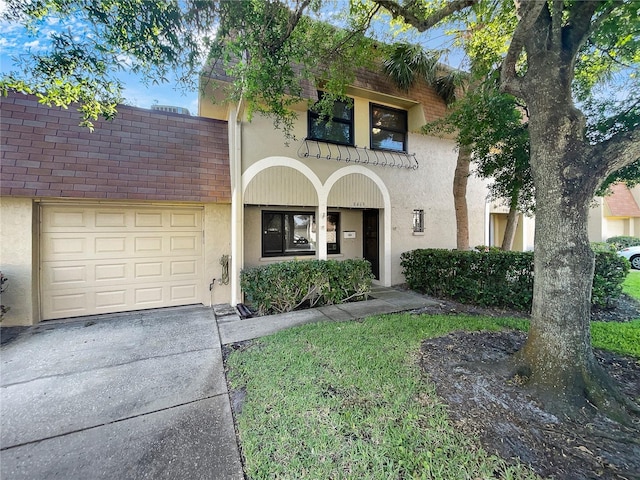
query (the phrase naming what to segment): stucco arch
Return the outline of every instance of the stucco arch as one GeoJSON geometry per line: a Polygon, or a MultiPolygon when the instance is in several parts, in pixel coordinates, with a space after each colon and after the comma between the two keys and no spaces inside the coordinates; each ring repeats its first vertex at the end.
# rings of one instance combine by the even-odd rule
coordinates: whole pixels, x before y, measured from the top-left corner
{"type": "MultiPolygon", "coordinates": [[[[374,202],[373,204],[356,206],[360,208],[373,208],[382,209],[382,236],[381,260],[380,264],[382,267],[380,278],[381,283],[386,286],[391,286],[391,202],[389,192],[383,180],[376,174],[368,168],[358,165],[351,165],[338,170],[331,175],[324,184],[320,196],[320,205],[326,206],[331,194],[333,187],[337,185],[349,175],[360,175],[372,181],[377,187],[382,198],[382,205],[378,205],[378,200],[373,194],[368,201],[374,202]]],[[[354,207],[354,205],[343,205],[346,207],[354,207]]]]}
{"type": "Polygon", "coordinates": [[[251,165],[242,175],[242,187],[244,203],[248,203],[247,196],[260,195],[259,191],[262,187],[259,182],[268,182],[271,190],[277,190],[274,194],[273,202],[258,202],[262,203],[271,203],[285,205],[296,205],[318,206],[320,195],[323,189],[322,183],[315,173],[307,166],[298,160],[288,157],[268,157],[251,165]],[[251,190],[255,188],[258,192],[251,190]]]}

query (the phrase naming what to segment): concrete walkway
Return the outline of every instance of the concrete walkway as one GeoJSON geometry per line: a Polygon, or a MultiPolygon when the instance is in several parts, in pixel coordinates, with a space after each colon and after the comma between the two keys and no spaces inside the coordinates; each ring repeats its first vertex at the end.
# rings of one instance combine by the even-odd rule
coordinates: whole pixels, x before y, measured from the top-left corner
{"type": "Polygon", "coordinates": [[[373,315],[393,313],[418,309],[436,302],[414,292],[377,286],[372,289],[371,299],[366,301],[335,305],[262,317],[258,317],[241,320],[234,310],[222,307],[216,312],[221,341],[223,345],[252,339],[271,334],[284,329],[303,324],[324,321],[344,321],[358,319],[373,315]]]}
{"type": "Polygon", "coordinates": [[[84,480],[89,479],[172,479],[242,479],[243,475],[222,361],[221,345],[261,337],[296,325],[321,321],[345,321],[374,315],[422,308],[432,302],[416,293],[385,288],[374,288],[372,300],[242,320],[229,305],[180,307],[48,322],[21,331],[17,338],[1,347],[0,479],[42,479],[84,480]]]}

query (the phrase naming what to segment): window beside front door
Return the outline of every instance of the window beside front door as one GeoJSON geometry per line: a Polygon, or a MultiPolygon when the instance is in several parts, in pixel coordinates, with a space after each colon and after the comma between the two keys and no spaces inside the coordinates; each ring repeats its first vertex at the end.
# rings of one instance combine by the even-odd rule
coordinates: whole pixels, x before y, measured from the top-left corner
{"type": "MultiPolygon", "coordinates": [[[[315,214],[306,212],[262,211],[262,257],[314,255],[316,251],[317,237],[315,214]]],[[[326,227],[327,231],[327,253],[332,254],[340,253],[339,238],[339,213],[327,213],[326,227]]]]}
{"type": "MultiPolygon", "coordinates": [[[[354,146],[354,125],[353,108],[348,102],[336,100],[333,105],[331,116],[323,116],[312,108],[308,113],[308,139],[343,145],[354,146]]],[[[322,92],[319,92],[319,96],[322,100],[322,92]]]]}
{"type": "Polygon", "coordinates": [[[407,135],[408,127],[406,111],[379,105],[370,104],[370,124],[371,126],[370,139],[372,149],[396,151],[401,152],[407,152],[407,135]]]}

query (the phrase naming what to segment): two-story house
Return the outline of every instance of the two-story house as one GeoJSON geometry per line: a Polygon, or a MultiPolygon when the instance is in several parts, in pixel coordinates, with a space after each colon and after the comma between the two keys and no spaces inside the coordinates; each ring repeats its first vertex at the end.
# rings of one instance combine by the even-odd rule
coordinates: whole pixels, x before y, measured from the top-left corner
{"type": "MultiPolygon", "coordinates": [[[[332,118],[319,117],[309,106],[324,93],[310,86],[306,89],[310,101],[301,101],[295,108],[297,120],[293,130],[294,140],[284,138],[269,119],[257,115],[249,122],[243,104],[224,103],[224,83],[229,80],[223,75],[206,84],[202,98],[218,98],[217,102],[200,101],[199,116],[228,121],[232,200],[231,211],[231,303],[241,302],[239,275],[242,268],[287,260],[364,258],[370,261],[377,281],[386,286],[403,283],[399,257],[403,251],[425,247],[456,248],[456,227],[452,189],[457,152],[455,140],[421,134],[421,126],[444,115],[446,107],[441,98],[424,81],[403,93],[383,74],[362,70],[348,93],[349,101],[335,103],[332,118]]],[[[472,176],[469,180],[467,195],[469,209],[471,245],[487,244],[488,214],[485,183],[472,176]]]]}
{"type": "MultiPolygon", "coordinates": [[[[455,140],[421,134],[421,126],[445,114],[445,104],[427,84],[418,84],[406,93],[397,89],[384,75],[363,70],[348,92],[349,101],[335,103],[332,119],[320,118],[309,107],[323,92],[309,84],[307,101],[297,103],[293,140],[285,138],[269,119],[256,115],[249,122],[243,105],[206,100],[221,93],[210,85],[202,95],[198,117],[122,106],[114,122],[98,121],[93,132],[79,126],[78,112],[40,105],[35,97],[13,94],[1,99],[2,159],[0,167],[0,267],[11,285],[2,302],[12,308],[3,321],[3,325],[30,325],[42,320],[188,304],[238,303],[244,300],[239,281],[241,269],[279,260],[367,258],[379,283],[388,286],[404,282],[399,260],[402,252],[421,247],[455,248],[456,230],[452,186],[457,153],[455,140]]],[[[484,183],[470,176],[467,195],[471,245],[487,244],[490,215],[484,183]]]]}

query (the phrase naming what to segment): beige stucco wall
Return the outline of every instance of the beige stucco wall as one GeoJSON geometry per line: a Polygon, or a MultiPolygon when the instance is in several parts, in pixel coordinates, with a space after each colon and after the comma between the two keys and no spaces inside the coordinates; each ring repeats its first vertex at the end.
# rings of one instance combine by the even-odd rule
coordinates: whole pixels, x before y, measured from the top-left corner
{"type": "Polygon", "coordinates": [[[601,242],[606,240],[605,224],[605,220],[603,215],[604,203],[602,197],[596,197],[592,202],[589,212],[588,229],[589,240],[592,242],[601,242]]]}
{"type": "Polygon", "coordinates": [[[213,304],[228,303],[230,296],[230,281],[225,284],[221,283],[222,279],[223,267],[220,262],[222,255],[231,255],[231,238],[230,234],[231,216],[231,208],[230,204],[205,204],[204,208],[205,248],[205,277],[203,281],[207,287],[202,290],[205,292],[206,297],[202,299],[202,303],[206,305],[213,304]],[[209,284],[215,279],[212,291],[209,290],[209,284]]]}
{"type": "Polygon", "coordinates": [[[19,198],[1,197],[0,202],[0,268],[8,280],[8,289],[2,296],[2,304],[11,308],[2,321],[2,326],[30,325],[38,321],[37,315],[38,309],[34,307],[37,296],[35,273],[34,262],[37,262],[37,249],[34,245],[34,225],[37,225],[34,216],[34,205],[32,200],[28,198],[19,198]]]}

